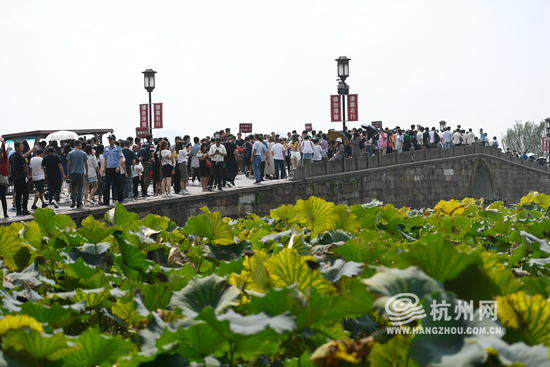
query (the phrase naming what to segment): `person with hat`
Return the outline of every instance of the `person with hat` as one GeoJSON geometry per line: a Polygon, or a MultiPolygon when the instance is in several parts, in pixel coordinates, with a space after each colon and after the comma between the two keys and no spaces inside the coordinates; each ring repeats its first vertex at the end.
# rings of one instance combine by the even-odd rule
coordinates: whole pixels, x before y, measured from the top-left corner
{"type": "MultiPolygon", "coordinates": [[[[125,171],[125,166],[122,162],[123,153],[120,147],[115,146],[116,137],[112,134],[108,135],[109,146],[105,147],[103,155],[105,162],[105,188],[103,204],[101,205],[109,205],[111,186],[112,181],[114,181],[119,204],[123,202],[124,193],[122,192],[121,178],[119,173],[121,169],[125,171]]],[[[127,178],[127,171],[123,173],[127,178]]]]}
{"type": "Polygon", "coordinates": [[[335,154],[330,160],[343,160],[345,153],[345,151],[343,141],[341,137],[339,137],[335,140],[337,144],[335,149],[336,153],[335,154]]]}

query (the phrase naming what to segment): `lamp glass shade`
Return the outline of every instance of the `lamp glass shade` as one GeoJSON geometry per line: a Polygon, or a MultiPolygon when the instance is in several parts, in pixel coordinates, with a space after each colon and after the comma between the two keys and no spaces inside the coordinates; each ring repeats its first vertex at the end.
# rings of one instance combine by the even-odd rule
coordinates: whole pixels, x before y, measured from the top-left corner
{"type": "Polygon", "coordinates": [[[149,86],[150,88],[154,88],[155,86],[155,78],[154,74],[153,74],[149,76],[149,86]]]}
{"type": "Polygon", "coordinates": [[[344,72],[343,69],[344,69],[343,65],[339,63],[338,66],[338,76],[340,77],[345,74],[342,73],[344,72]]]}
{"type": "Polygon", "coordinates": [[[345,63],[347,64],[342,65],[344,66],[343,69],[343,75],[348,76],[349,76],[349,64],[345,63]]]}

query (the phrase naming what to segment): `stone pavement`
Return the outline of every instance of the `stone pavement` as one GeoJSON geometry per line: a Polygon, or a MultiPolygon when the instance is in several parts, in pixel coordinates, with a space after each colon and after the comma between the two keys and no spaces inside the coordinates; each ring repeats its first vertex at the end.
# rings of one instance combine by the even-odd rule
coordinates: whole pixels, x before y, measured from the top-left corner
{"type": "MultiPolygon", "coordinates": [[[[152,183],[149,187],[148,194],[151,195],[147,198],[140,197],[137,199],[125,199],[123,203],[146,202],[157,202],[163,200],[170,200],[177,197],[204,196],[204,200],[207,201],[209,195],[220,191],[215,189],[211,192],[203,192],[199,180],[194,181],[197,186],[191,185],[190,179],[187,188],[191,195],[172,194],[171,197],[158,196],[153,196],[153,188],[152,183]]],[[[110,208],[96,204],[85,204],[82,209],[70,208],[70,202],[67,198],[66,192],[62,192],[60,199],[58,203],[59,208],[55,209],[51,207],[56,213],[63,214],[73,213],[79,211],[89,211],[95,208],[110,208]]],[[[245,174],[239,173],[235,180],[235,186],[230,188],[223,188],[223,191],[235,191],[247,187],[254,187],[255,176],[246,177],[245,174]]],[[[23,220],[30,220],[29,216],[16,216],[16,211],[13,205],[13,198],[10,194],[7,199],[9,209],[8,211],[9,219],[0,218],[0,225],[11,222],[16,218],[23,220]]],[[[271,180],[266,178],[260,186],[283,182],[289,179],[281,180],[271,180]]],[[[34,211],[31,209],[34,199],[34,194],[31,194],[29,198],[28,210],[32,213],[34,211]]],[[[42,204],[39,198],[37,203],[37,207],[41,207],[42,204]]],[[[111,208],[114,203],[111,197],[111,208]]],[[[98,197],[96,196],[96,202],[98,197]]]]}

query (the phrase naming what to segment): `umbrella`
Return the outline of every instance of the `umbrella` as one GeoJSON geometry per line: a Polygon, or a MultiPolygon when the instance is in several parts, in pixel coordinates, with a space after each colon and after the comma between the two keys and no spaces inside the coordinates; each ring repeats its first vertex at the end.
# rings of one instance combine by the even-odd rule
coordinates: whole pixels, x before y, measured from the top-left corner
{"type": "Polygon", "coordinates": [[[349,140],[346,135],[343,131],[338,131],[331,129],[330,129],[327,134],[331,139],[335,141],[338,138],[342,138],[342,143],[343,141],[344,145],[349,145],[349,140]]]}
{"type": "Polygon", "coordinates": [[[52,141],[75,140],[78,139],[78,135],[76,133],[69,131],[58,131],[48,135],[45,140],[52,141]]]}
{"type": "Polygon", "coordinates": [[[370,125],[369,125],[363,124],[365,125],[360,125],[367,130],[367,135],[368,133],[369,138],[377,134],[378,132],[378,131],[374,126],[370,125]]]}
{"type": "Polygon", "coordinates": [[[528,158],[533,156],[536,154],[532,153],[527,153],[526,155],[528,158]]]}

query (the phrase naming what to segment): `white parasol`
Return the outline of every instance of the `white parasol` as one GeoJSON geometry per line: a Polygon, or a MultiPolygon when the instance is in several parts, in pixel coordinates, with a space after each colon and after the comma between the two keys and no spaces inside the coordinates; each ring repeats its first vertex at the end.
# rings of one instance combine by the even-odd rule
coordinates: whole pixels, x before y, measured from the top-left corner
{"type": "Polygon", "coordinates": [[[75,140],[78,139],[78,135],[76,133],[69,131],[58,131],[48,135],[44,140],[51,141],[75,140]]]}

